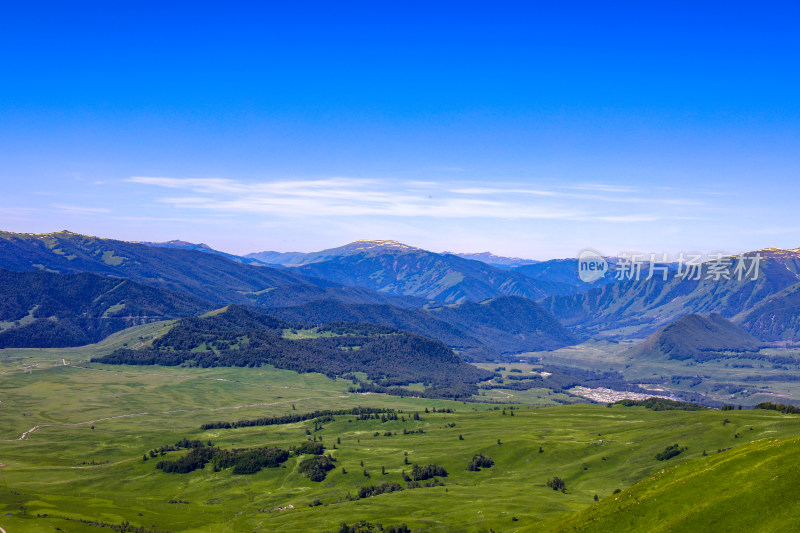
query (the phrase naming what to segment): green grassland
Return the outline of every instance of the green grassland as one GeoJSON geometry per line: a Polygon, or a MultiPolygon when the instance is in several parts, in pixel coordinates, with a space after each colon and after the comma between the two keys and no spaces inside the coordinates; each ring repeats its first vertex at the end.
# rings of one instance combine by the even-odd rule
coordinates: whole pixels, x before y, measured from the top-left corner
{"type": "MultiPolygon", "coordinates": [[[[387,526],[405,523],[413,529],[429,531],[547,531],[571,514],[605,506],[616,488],[626,489],[670,466],[729,458],[747,443],[800,435],[800,416],[767,411],[651,411],[644,408],[579,404],[553,407],[526,405],[504,406],[347,392],[350,381],[269,368],[194,368],[87,364],[87,360],[123,345],[149,342],[165,325],[154,324],[118,334],[103,343],[82,349],[0,350],[0,526],[9,531],[103,531],[97,527],[58,517],[133,524],[175,532],[306,531],[337,531],[340,524],[365,520],[387,526]],[[158,459],[142,460],[143,453],[183,438],[209,440],[222,449],[299,445],[308,438],[321,439],[337,465],[322,482],[311,481],[297,470],[301,457],[292,457],[281,468],[267,468],[254,475],[233,475],[229,469],[215,472],[209,467],[187,474],[164,473],[154,467],[158,459]],[[315,431],[315,422],[201,431],[202,423],[356,407],[381,407],[402,410],[407,421],[360,420],[342,414],[315,431]],[[351,501],[361,487],[386,481],[402,483],[406,455],[409,463],[442,465],[449,473],[442,486],[418,488],[351,501]],[[493,457],[495,465],[477,472],[467,471],[466,464],[477,452],[493,457]],[[666,462],[657,461],[654,455],[676,442],[689,450],[666,462]],[[567,481],[565,494],[548,488],[545,483],[555,475],[567,481]],[[432,413],[434,407],[455,409],[454,413],[432,413]]],[[[186,451],[169,452],[163,459],[175,459],[186,451]]]]}
{"type": "Polygon", "coordinates": [[[800,451],[800,438],[786,439],[765,439],[734,448],[727,452],[691,461],[657,473],[618,494],[607,497],[599,503],[566,519],[556,520],[549,526],[555,531],[570,532],[646,531],[650,532],[695,531],[763,532],[800,530],[800,507],[792,505],[800,477],[800,470],[796,460],[800,451]]]}

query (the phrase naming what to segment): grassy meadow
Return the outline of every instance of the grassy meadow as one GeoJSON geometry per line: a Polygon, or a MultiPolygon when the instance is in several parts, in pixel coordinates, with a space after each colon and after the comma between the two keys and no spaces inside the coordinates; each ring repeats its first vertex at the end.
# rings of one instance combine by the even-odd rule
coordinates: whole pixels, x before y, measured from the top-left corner
{"type": "MultiPolygon", "coordinates": [[[[365,521],[386,526],[404,524],[423,531],[551,531],[574,526],[563,521],[577,513],[605,509],[616,499],[615,488],[625,490],[669,467],[723,460],[747,443],[800,436],[800,417],[768,411],[651,411],[643,408],[581,404],[546,406],[546,391],[528,391],[532,405],[501,405],[348,393],[349,381],[267,368],[184,368],[100,365],[87,363],[88,358],[122,346],[145,342],[161,327],[156,324],[121,333],[100,344],[81,349],[0,351],[0,526],[7,531],[103,531],[96,526],[65,518],[124,523],[172,532],[309,531],[338,531],[340,524],[365,521]],[[147,451],[185,438],[209,440],[222,449],[299,445],[309,438],[321,440],[337,463],[322,482],[313,482],[298,471],[299,457],[292,457],[280,467],[266,468],[253,475],[233,475],[230,469],[214,472],[210,467],[183,475],[156,470],[157,459],[142,460],[147,451]],[[311,420],[291,424],[201,431],[202,423],[354,407],[386,407],[401,411],[406,421],[359,420],[343,414],[319,427],[311,420]],[[422,487],[357,500],[359,488],[387,481],[401,483],[413,464],[438,464],[450,474],[439,479],[444,486],[422,487]],[[478,453],[491,456],[496,465],[474,472],[465,465],[478,453]],[[655,455],[674,443],[688,450],[667,461],[656,461],[655,455]],[[545,483],[555,475],[566,481],[566,492],[553,491],[545,483]],[[454,413],[434,413],[432,409],[453,408],[454,413]]],[[[168,452],[162,459],[175,459],[187,451],[168,452]]]]}

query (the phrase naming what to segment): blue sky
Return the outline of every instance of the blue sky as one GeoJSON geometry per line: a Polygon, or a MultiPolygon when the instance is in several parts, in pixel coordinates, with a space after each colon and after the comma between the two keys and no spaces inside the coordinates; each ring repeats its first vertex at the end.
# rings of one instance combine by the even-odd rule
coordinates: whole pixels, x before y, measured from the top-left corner
{"type": "Polygon", "coordinates": [[[534,258],[573,256],[584,247],[616,252],[744,251],[769,246],[800,247],[800,31],[800,2],[623,2],[521,3],[425,2],[381,3],[243,2],[224,5],[138,2],[123,6],[97,2],[4,4],[0,25],[0,229],[26,232],[71,231],[131,240],[185,239],[235,253],[268,250],[318,250],[360,238],[395,239],[437,251],[483,251],[534,258]]]}

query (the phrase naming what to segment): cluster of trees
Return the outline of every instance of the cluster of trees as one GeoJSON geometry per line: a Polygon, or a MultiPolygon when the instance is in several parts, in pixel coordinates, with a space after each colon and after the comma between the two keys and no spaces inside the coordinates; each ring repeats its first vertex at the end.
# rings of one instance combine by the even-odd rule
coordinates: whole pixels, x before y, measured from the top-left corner
{"type": "Polygon", "coordinates": [[[750,382],[769,381],[780,381],[795,382],[800,381],[800,374],[786,373],[774,373],[776,374],[760,375],[750,375],[742,378],[742,381],[750,382]]]}
{"type": "Polygon", "coordinates": [[[800,408],[794,406],[782,404],[773,403],[769,402],[763,402],[756,405],[755,408],[758,409],[772,410],[787,414],[800,414],[800,408]]]}
{"type": "Polygon", "coordinates": [[[185,455],[174,460],[163,460],[156,463],[156,468],[168,473],[188,473],[205,467],[207,463],[212,462],[216,471],[233,467],[232,474],[243,475],[254,474],[266,467],[277,467],[289,458],[289,451],[284,449],[263,447],[263,448],[225,450],[212,446],[201,446],[193,448],[185,455]]]}
{"type": "Polygon", "coordinates": [[[322,481],[326,478],[327,472],[335,468],[335,459],[329,454],[327,455],[320,455],[303,459],[298,466],[298,471],[308,477],[313,481],[319,482],[322,481]]]}
{"type": "Polygon", "coordinates": [[[306,440],[303,444],[295,447],[291,447],[291,451],[296,455],[303,455],[307,454],[316,455],[320,455],[324,453],[324,447],[322,442],[318,442],[310,440],[306,440]]]}
{"type": "Polygon", "coordinates": [[[278,448],[255,448],[257,449],[233,450],[222,450],[216,449],[217,453],[212,457],[213,464],[216,471],[233,467],[232,473],[238,475],[245,475],[254,474],[265,468],[274,468],[279,466],[289,458],[289,451],[278,448]]]}
{"type": "Polygon", "coordinates": [[[214,447],[203,447],[192,449],[189,453],[177,459],[171,460],[164,460],[160,461],[156,464],[156,468],[162,470],[167,473],[176,473],[185,474],[205,467],[207,463],[211,460],[215,453],[214,447]]]}
{"type": "Polygon", "coordinates": [[[374,496],[403,490],[403,488],[399,483],[393,482],[381,482],[379,485],[363,486],[359,489],[358,498],[361,499],[374,496]]]}
{"type": "Polygon", "coordinates": [[[120,524],[116,524],[98,520],[90,520],[58,515],[52,515],[45,513],[36,516],[47,518],[50,517],[65,520],[77,522],[94,527],[104,528],[108,528],[116,533],[168,533],[167,531],[155,528],[149,528],[142,526],[135,526],[126,521],[125,521],[120,524]]]}
{"type": "Polygon", "coordinates": [[[374,524],[365,521],[361,521],[349,526],[345,523],[342,523],[337,533],[373,533],[377,532],[392,533],[409,533],[412,531],[404,524],[396,526],[389,526],[384,529],[381,524],[374,524]]]}
{"type": "MultiPolygon", "coordinates": [[[[422,483],[415,481],[407,481],[407,489],[413,489],[425,487],[427,488],[439,486],[444,486],[444,483],[439,480],[438,478],[434,478],[433,480],[422,483]]],[[[406,480],[406,476],[404,476],[404,480],[406,480]]]]}
{"type": "Polygon", "coordinates": [[[547,481],[546,485],[556,491],[559,491],[565,494],[566,490],[566,484],[564,480],[559,477],[555,476],[547,481]]]}
{"type": "Polygon", "coordinates": [[[445,468],[442,467],[435,464],[424,465],[420,466],[415,464],[412,468],[411,473],[411,478],[415,481],[420,481],[430,479],[436,477],[446,477],[448,474],[445,468]]]}
{"type": "Polygon", "coordinates": [[[163,445],[157,448],[151,449],[149,452],[149,457],[154,458],[160,455],[162,456],[171,451],[176,451],[182,449],[189,449],[200,448],[206,446],[210,447],[214,445],[209,441],[205,442],[198,440],[190,440],[185,438],[172,445],[163,445]]]}
{"type": "Polygon", "coordinates": [[[325,326],[338,335],[304,339],[283,338],[283,329],[292,325],[269,316],[232,305],[226,311],[210,316],[182,319],[166,334],[155,341],[152,346],[135,350],[122,349],[92,361],[111,364],[165,365],[169,366],[182,365],[206,367],[225,366],[256,366],[267,364],[299,372],[321,372],[331,377],[356,372],[364,372],[380,391],[403,395],[416,394],[404,389],[393,389],[413,383],[425,383],[429,390],[422,394],[443,397],[462,397],[476,392],[476,383],[489,378],[492,374],[464,362],[443,343],[419,335],[381,326],[341,323],[325,326]]]}
{"type": "Polygon", "coordinates": [[[656,411],[673,410],[696,411],[706,408],[694,403],[678,401],[662,398],[652,397],[644,400],[635,400],[625,399],[617,401],[616,404],[628,407],[637,406],[641,406],[656,411]]]}
{"type": "Polygon", "coordinates": [[[473,458],[467,465],[467,470],[472,471],[480,471],[481,468],[486,468],[491,467],[495,464],[491,457],[480,454],[476,454],[473,458]]]}
{"type": "Polygon", "coordinates": [[[660,461],[668,460],[682,453],[689,448],[679,446],[678,444],[674,444],[666,447],[663,451],[656,454],[655,458],[660,461]]]}
{"type": "Polygon", "coordinates": [[[201,426],[201,430],[220,429],[228,429],[244,427],[263,426],[290,424],[309,420],[327,418],[327,421],[332,421],[334,416],[347,415],[353,416],[360,420],[366,420],[378,415],[387,413],[396,415],[393,409],[365,407],[356,407],[350,409],[328,410],[320,410],[311,412],[269,417],[263,417],[255,419],[245,419],[232,422],[227,422],[223,421],[206,423],[201,426]]]}

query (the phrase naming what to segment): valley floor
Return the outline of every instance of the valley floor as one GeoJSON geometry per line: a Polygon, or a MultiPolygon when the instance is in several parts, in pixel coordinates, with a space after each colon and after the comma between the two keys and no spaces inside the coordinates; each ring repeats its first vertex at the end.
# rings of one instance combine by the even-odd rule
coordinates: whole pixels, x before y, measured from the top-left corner
{"type": "Polygon", "coordinates": [[[521,359],[534,361],[552,365],[562,365],[599,372],[612,370],[620,372],[626,380],[653,391],[654,395],[679,395],[696,402],[698,398],[691,395],[699,395],[719,404],[753,406],[762,402],[769,402],[800,405],[800,350],[793,348],[765,348],[756,353],[700,362],[692,360],[676,360],[659,357],[646,358],[630,356],[627,351],[635,342],[592,341],[548,352],[533,352],[519,355],[521,359]]]}

